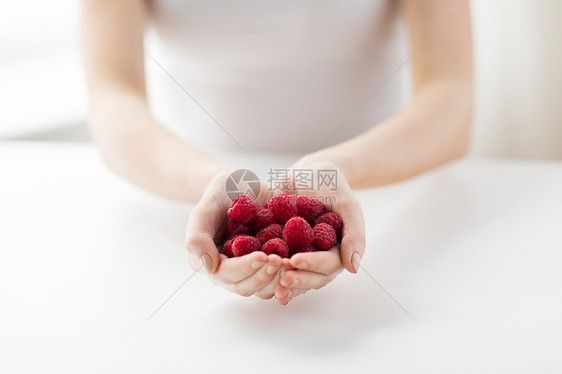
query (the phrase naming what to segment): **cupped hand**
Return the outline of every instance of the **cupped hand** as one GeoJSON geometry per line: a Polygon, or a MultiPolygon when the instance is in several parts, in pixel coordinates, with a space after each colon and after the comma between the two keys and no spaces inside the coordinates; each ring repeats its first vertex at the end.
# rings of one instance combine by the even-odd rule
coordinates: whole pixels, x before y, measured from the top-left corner
{"type": "Polygon", "coordinates": [[[291,257],[290,262],[291,270],[284,271],[276,287],[275,292],[276,302],[282,305],[286,305],[292,299],[312,289],[320,289],[335,279],[338,274],[342,272],[344,268],[341,259],[339,245],[327,251],[300,253],[296,254],[291,257]]]}
{"type": "MultiPolygon", "coordinates": [[[[333,280],[344,268],[353,273],[358,271],[365,248],[365,227],[363,214],[360,204],[346,181],[344,176],[335,165],[329,162],[316,161],[312,164],[305,161],[299,161],[293,166],[292,170],[304,170],[308,172],[312,171],[313,183],[312,188],[299,187],[295,180],[291,180],[289,192],[315,197],[325,205],[328,211],[334,212],[340,216],[344,223],[340,244],[330,250],[296,254],[291,257],[290,264],[294,269],[284,271],[276,288],[275,293],[277,303],[285,305],[293,298],[306,292],[311,289],[318,289],[325,286],[333,280]],[[336,175],[335,183],[331,183],[320,186],[318,174],[327,171],[336,175]]],[[[288,175],[295,176],[292,171],[288,175]]]]}
{"type": "Polygon", "coordinates": [[[277,255],[267,255],[260,251],[236,258],[229,258],[219,252],[217,244],[223,242],[222,234],[226,217],[226,212],[231,201],[225,192],[225,183],[230,173],[224,172],[216,176],[210,184],[201,200],[192,210],[186,226],[186,246],[191,267],[195,270],[207,273],[213,282],[231,291],[243,296],[255,295],[264,299],[272,298],[275,292],[275,288],[279,281],[281,268],[289,269],[288,259],[284,261],[277,255]]]}

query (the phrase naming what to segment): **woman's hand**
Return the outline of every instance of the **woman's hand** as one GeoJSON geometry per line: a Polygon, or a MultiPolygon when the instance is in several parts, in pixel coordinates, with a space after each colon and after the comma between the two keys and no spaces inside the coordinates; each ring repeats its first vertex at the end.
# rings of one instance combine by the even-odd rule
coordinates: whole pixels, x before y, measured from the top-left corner
{"type": "Polygon", "coordinates": [[[194,270],[206,272],[214,283],[243,296],[255,295],[264,299],[272,298],[275,292],[275,287],[279,281],[279,268],[289,269],[288,259],[284,261],[277,255],[267,255],[260,251],[236,258],[231,258],[219,253],[217,246],[222,240],[222,233],[230,200],[225,191],[225,183],[230,173],[226,171],[216,176],[211,182],[201,200],[192,210],[186,228],[186,245],[191,266],[194,270]]]}
{"type": "MultiPolygon", "coordinates": [[[[341,244],[327,251],[322,251],[307,253],[300,253],[291,257],[290,264],[295,270],[285,270],[275,291],[276,300],[279,304],[286,305],[291,299],[312,289],[318,289],[325,286],[334,279],[344,268],[353,273],[357,273],[365,248],[365,230],[363,214],[359,203],[341,172],[333,163],[321,161],[310,163],[300,160],[291,169],[295,171],[312,171],[313,179],[313,188],[300,188],[296,180],[290,180],[291,192],[303,195],[313,196],[324,203],[328,210],[337,214],[341,217],[344,223],[341,240],[341,244]],[[336,177],[331,182],[320,185],[319,173],[326,173],[336,177]]],[[[294,176],[293,171],[288,174],[294,176]]]]}
{"type": "Polygon", "coordinates": [[[291,257],[290,262],[291,270],[285,270],[275,290],[275,295],[277,303],[284,305],[297,296],[305,293],[311,289],[318,289],[324,287],[333,280],[344,268],[341,259],[339,245],[327,251],[323,251],[304,253],[298,253],[291,257]]]}

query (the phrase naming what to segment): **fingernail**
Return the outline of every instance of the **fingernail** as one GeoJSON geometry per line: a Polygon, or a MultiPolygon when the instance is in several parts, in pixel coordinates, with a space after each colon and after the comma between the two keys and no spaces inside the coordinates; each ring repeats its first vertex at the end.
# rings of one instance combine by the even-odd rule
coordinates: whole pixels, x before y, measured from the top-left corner
{"type": "Polygon", "coordinates": [[[303,262],[298,264],[297,264],[294,266],[298,269],[305,269],[307,266],[307,264],[303,262]]]}
{"type": "Polygon", "coordinates": [[[278,267],[279,266],[269,265],[268,265],[266,269],[267,274],[269,275],[273,275],[277,271],[278,267]]]}
{"type": "Polygon", "coordinates": [[[211,269],[212,269],[213,263],[211,256],[209,254],[205,254],[200,257],[200,261],[201,265],[207,273],[210,273],[211,269]]]}
{"type": "Polygon", "coordinates": [[[297,279],[295,279],[291,285],[290,287],[295,287],[299,284],[299,280],[297,279]]]}
{"type": "Polygon", "coordinates": [[[291,286],[282,278],[280,282],[282,286],[287,287],[291,286]]]}
{"type": "Polygon", "coordinates": [[[357,273],[359,269],[360,265],[360,260],[361,260],[360,256],[358,252],[354,252],[351,258],[351,262],[352,266],[354,269],[355,273],[357,273]]]}
{"type": "Polygon", "coordinates": [[[250,267],[255,270],[260,268],[266,263],[264,262],[259,261],[255,261],[251,263],[250,267]]]}

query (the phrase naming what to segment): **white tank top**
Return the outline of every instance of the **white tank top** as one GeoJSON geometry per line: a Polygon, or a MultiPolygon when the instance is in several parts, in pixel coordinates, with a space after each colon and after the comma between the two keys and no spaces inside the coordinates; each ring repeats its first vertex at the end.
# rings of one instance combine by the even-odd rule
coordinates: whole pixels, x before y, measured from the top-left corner
{"type": "Polygon", "coordinates": [[[404,39],[398,21],[397,1],[379,0],[152,0],[153,33],[149,34],[146,50],[162,67],[147,57],[148,88],[152,111],[161,123],[186,141],[202,148],[238,148],[280,151],[311,151],[340,142],[362,133],[402,108],[406,93],[403,74],[399,73],[387,81],[406,59],[404,39]],[[381,85],[384,86],[366,103],[360,107],[381,85]]]}

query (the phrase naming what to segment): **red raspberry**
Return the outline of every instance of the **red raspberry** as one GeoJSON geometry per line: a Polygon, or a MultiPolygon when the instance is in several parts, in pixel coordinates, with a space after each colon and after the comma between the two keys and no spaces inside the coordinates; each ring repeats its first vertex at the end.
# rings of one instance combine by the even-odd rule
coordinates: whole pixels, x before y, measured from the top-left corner
{"type": "Polygon", "coordinates": [[[271,211],[271,210],[266,208],[261,210],[257,213],[257,217],[255,222],[254,223],[253,228],[255,233],[259,233],[258,232],[266,227],[271,225],[275,223],[275,220],[271,211]]]}
{"type": "Polygon", "coordinates": [[[222,248],[222,253],[229,257],[229,258],[234,257],[234,253],[232,251],[232,243],[234,242],[235,238],[239,236],[240,235],[236,235],[225,242],[222,248]]]}
{"type": "Polygon", "coordinates": [[[297,211],[296,200],[295,196],[290,194],[285,193],[281,193],[272,197],[267,204],[267,205],[272,212],[275,219],[277,223],[284,224],[291,218],[297,215],[297,211]]]}
{"type": "Polygon", "coordinates": [[[283,258],[289,258],[289,248],[285,241],[279,238],[273,238],[265,243],[262,247],[262,251],[268,255],[271,254],[276,254],[283,258]]]}
{"type": "Polygon", "coordinates": [[[318,217],[316,221],[316,225],[320,224],[321,223],[326,223],[333,227],[336,233],[338,238],[341,238],[343,223],[342,219],[336,214],[334,213],[326,213],[318,217]]]}
{"type": "Polygon", "coordinates": [[[326,223],[319,223],[313,228],[314,238],[312,244],[319,250],[328,250],[333,247],[334,247],[337,242],[337,236],[335,231],[333,227],[326,223]]]}
{"type": "Polygon", "coordinates": [[[225,238],[228,239],[236,235],[250,235],[251,231],[250,227],[242,223],[233,220],[227,217],[226,223],[225,226],[225,238]]]}
{"type": "Polygon", "coordinates": [[[257,238],[250,236],[243,235],[235,238],[231,246],[234,256],[239,257],[251,253],[255,251],[259,251],[261,248],[261,244],[257,238]]]}
{"type": "Polygon", "coordinates": [[[290,254],[291,256],[298,253],[313,252],[317,251],[316,250],[316,248],[311,244],[298,248],[290,250],[290,254]]]}
{"type": "Polygon", "coordinates": [[[283,230],[283,238],[290,248],[296,248],[303,247],[307,245],[311,244],[314,237],[313,231],[309,224],[301,217],[292,217],[286,224],[283,230]]]}
{"type": "Polygon", "coordinates": [[[317,218],[326,212],[325,206],[319,201],[317,199],[306,196],[298,196],[296,202],[298,213],[298,215],[306,220],[311,224],[313,224],[317,218]]]}
{"type": "Polygon", "coordinates": [[[233,200],[231,202],[227,212],[228,217],[229,217],[233,220],[247,224],[253,223],[256,219],[257,213],[262,207],[246,195],[241,195],[233,200]]]}
{"type": "Polygon", "coordinates": [[[283,228],[281,225],[277,224],[273,224],[263,229],[256,234],[256,238],[260,241],[262,245],[268,241],[274,238],[282,238],[283,236],[283,228]]]}

